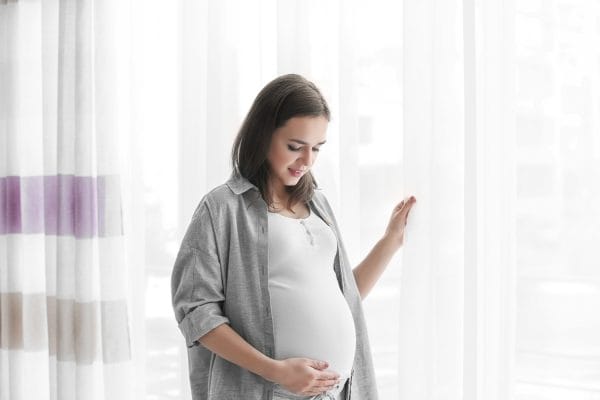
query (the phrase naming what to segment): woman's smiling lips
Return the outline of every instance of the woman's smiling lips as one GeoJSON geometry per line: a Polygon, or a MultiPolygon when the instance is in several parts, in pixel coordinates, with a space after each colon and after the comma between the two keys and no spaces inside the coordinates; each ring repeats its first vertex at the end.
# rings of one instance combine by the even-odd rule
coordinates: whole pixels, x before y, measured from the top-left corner
{"type": "Polygon", "coordinates": [[[300,170],[296,170],[289,168],[288,169],[290,172],[294,177],[298,177],[302,175],[304,171],[300,170]]]}

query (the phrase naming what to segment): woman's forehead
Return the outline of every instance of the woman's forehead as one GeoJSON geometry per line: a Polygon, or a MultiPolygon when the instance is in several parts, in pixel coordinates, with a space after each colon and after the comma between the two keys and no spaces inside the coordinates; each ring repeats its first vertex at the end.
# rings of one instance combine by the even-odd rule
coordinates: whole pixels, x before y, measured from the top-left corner
{"type": "Polygon", "coordinates": [[[293,140],[300,144],[323,144],[326,140],[326,134],[328,123],[327,119],[324,116],[312,117],[303,116],[290,118],[285,125],[278,129],[286,140],[293,140]]]}

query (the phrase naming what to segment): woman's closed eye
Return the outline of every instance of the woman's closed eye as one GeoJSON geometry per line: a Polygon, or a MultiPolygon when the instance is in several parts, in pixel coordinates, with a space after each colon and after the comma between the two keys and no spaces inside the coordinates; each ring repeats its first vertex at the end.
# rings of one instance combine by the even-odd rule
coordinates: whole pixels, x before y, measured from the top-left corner
{"type": "MultiPolygon", "coordinates": [[[[290,145],[288,145],[288,149],[292,151],[299,151],[303,148],[301,147],[297,147],[297,148],[290,145]]],[[[318,148],[313,148],[313,151],[317,152],[321,150],[318,148]]]]}

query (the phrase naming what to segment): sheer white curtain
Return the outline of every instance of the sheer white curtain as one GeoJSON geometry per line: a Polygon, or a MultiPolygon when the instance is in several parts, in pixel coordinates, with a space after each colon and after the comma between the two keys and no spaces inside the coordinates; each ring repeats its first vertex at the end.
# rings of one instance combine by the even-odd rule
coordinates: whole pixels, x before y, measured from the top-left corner
{"type": "Polygon", "coordinates": [[[558,1],[550,4],[531,2],[516,2],[515,28],[516,44],[514,51],[517,61],[515,111],[515,158],[517,201],[515,206],[516,216],[517,299],[515,369],[515,396],[549,398],[592,399],[600,397],[600,295],[600,254],[596,244],[600,238],[598,201],[600,194],[600,107],[599,56],[600,32],[598,28],[600,5],[596,2],[558,1]]]}
{"type": "Polygon", "coordinates": [[[127,97],[122,95],[127,85],[129,68],[118,49],[118,38],[124,31],[118,1],[29,0],[0,2],[0,400],[54,399],[130,399],[131,358],[126,259],[122,215],[120,146],[119,137],[127,134],[127,97]]]}
{"type": "Polygon", "coordinates": [[[314,173],[335,208],[353,263],[359,263],[383,231],[393,205],[406,194],[415,194],[419,202],[411,213],[405,246],[393,260],[365,304],[381,398],[444,399],[594,399],[600,397],[600,318],[593,311],[600,303],[597,242],[599,145],[598,6],[589,2],[483,1],[305,1],[187,1],[166,8],[163,2],[134,2],[134,74],[138,93],[134,152],[141,161],[138,172],[146,178],[138,196],[145,199],[146,249],[147,298],[146,387],[150,399],[188,395],[185,353],[168,305],[168,277],[181,235],[200,196],[229,177],[229,150],[237,130],[256,93],[276,75],[291,72],[301,73],[321,87],[332,108],[333,118],[314,173]]]}
{"type": "Polygon", "coordinates": [[[514,58],[514,10],[511,2],[445,2],[426,1],[404,3],[404,131],[405,153],[404,164],[406,181],[420,199],[409,232],[411,238],[404,252],[400,302],[399,392],[401,397],[425,399],[513,399],[514,344],[516,311],[515,303],[515,201],[514,58]]]}
{"type": "MultiPolygon", "coordinates": [[[[381,399],[600,399],[600,283],[598,243],[600,236],[600,143],[599,6],[594,2],[564,0],[544,1],[292,1],[132,0],[128,2],[31,1],[0,2],[0,155],[0,210],[0,250],[1,334],[0,395],[7,397],[15,389],[39,397],[52,389],[52,368],[65,368],[64,382],[76,382],[78,393],[108,394],[153,399],[189,397],[185,348],[171,311],[169,277],[181,236],[201,195],[228,178],[230,149],[237,130],[256,93],[277,74],[301,73],[321,87],[334,115],[314,172],[335,210],[352,262],[358,264],[383,232],[393,206],[407,193],[419,199],[411,214],[405,243],[364,303],[381,399]],[[123,260],[106,263],[107,257],[128,256],[131,350],[136,369],[130,385],[106,384],[113,378],[124,378],[127,361],[84,364],[65,359],[55,365],[33,362],[53,357],[50,347],[15,347],[14,291],[33,296],[54,296],[51,264],[54,241],[90,244],[102,258],[90,257],[93,275],[103,271],[121,281],[123,260]],[[117,251],[121,236],[85,238],[8,232],[16,222],[14,179],[60,174],[94,177],[123,175],[125,252],[117,251]],[[69,141],[72,123],[80,128],[81,152],[59,145],[58,137],[69,141]],[[28,372],[44,377],[39,386],[25,385],[25,366],[28,372]],[[126,149],[125,165],[115,156],[117,148],[126,149]],[[60,103],[74,108],[73,114],[58,113],[60,103]]],[[[80,295],[64,297],[97,305],[120,298],[124,286],[106,288],[85,276],[80,295]]],[[[19,187],[20,202],[28,203],[29,190],[19,187]]],[[[43,314],[36,320],[44,333],[43,314]]]]}

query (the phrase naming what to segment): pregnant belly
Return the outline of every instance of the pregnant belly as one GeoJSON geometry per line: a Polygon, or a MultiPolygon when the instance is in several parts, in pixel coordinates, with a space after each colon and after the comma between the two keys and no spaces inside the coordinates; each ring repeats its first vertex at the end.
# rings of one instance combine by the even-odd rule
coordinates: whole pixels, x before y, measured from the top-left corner
{"type": "Polygon", "coordinates": [[[331,286],[293,287],[281,285],[272,285],[270,289],[274,329],[276,358],[281,360],[292,357],[304,357],[329,362],[329,370],[337,372],[343,377],[349,377],[353,364],[356,342],[355,327],[351,312],[346,301],[336,284],[333,290],[331,286]]]}

